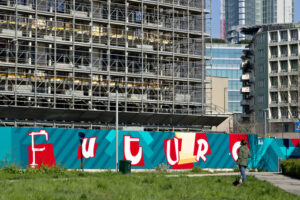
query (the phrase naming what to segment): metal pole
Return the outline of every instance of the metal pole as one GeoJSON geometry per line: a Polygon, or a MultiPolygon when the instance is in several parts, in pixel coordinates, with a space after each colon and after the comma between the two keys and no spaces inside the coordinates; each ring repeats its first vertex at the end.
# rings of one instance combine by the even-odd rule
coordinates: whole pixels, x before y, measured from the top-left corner
{"type": "Polygon", "coordinates": [[[282,125],[281,127],[282,137],[283,140],[283,121],[282,122],[281,126],[282,125]]]}
{"type": "Polygon", "coordinates": [[[264,113],[265,115],[265,135],[264,133],[266,139],[267,131],[267,111],[266,109],[264,113]]]}
{"type": "Polygon", "coordinates": [[[116,126],[115,124],[116,128],[116,172],[118,172],[118,91],[119,87],[120,86],[116,85],[116,126]]]}

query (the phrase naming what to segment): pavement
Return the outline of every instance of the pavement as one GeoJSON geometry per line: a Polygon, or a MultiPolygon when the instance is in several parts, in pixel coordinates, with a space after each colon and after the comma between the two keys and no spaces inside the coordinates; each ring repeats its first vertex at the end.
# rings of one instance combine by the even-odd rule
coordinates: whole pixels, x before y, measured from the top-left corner
{"type": "MultiPolygon", "coordinates": [[[[297,194],[295,195],[300,195],[300,180],[285,176],[280,173],[276,172],[247,172],[246,175],[249,176],[254,176],[258,179],[262,181],[266,181],[271,183],[276,186],[290,193],[297,194]]],[[[206,174],[189,174],[185,176],[194,177],[215,176],[236,176],[241,174],[237,172],[232,172],[228,173],[224,173],[206,174]]],[[[169,175],[170,177],[175,176],[179,176],[177,175],[169,175]]]]}
{"type": "Polygon", "coordinates": [[[267,181],[280,188],[290,193],[300,195],[300,181],[299,179],[295,179],[287,176],[285,176],[279,173],[275,173],[274,172],[270,173],[259,173],[255,174],[255,177],[263,181],[267,181]]]}

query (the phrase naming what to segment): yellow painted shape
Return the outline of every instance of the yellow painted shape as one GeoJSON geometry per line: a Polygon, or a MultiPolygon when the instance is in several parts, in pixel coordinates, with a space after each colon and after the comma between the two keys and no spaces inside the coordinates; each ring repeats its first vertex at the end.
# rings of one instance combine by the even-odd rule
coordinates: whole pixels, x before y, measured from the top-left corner
{"type": "Polygon", "coordinates": [[[194,151],[195,135],[196,134],[186,133],[178,133],[179,132],[175,133],[175,135],[177,138],[181,138],[182,139],[182,143],[181,150],[179,153],[179,157],[180,159],[178,164],[187,164],[191,163],[196,162],[196,156],[193,155],[194,151]]]}

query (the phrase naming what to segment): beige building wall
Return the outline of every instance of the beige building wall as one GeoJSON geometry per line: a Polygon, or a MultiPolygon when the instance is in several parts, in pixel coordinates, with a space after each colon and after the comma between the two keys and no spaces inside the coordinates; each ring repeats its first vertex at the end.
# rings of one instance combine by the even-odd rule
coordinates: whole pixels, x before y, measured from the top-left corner
{"type": "Polygon", "coordinates": [[[209,82],[206,86],[206,102],[211,105],[211,110],[209,107],[207,114],[221,114],[228,113],[228,78],[226,77],[221,77],[207,76],[207,81],[209,82]]]}
{"type": "Polygon", "coordinates": [[[228,113],[228,78],[226,77],[215,77],[207,76],[206,78],[209,83],[206,86],[206,100],[207,104],[211,104],[211,108],[208,108],[207,113],[208,114],[228,114],[229,116],[225,121],[218,126],[216,127],[212,127],[211,131],[226,132],[230,133],[230,129],[231,131],[233,127],[232,117],[233,116],[228,113]]]}

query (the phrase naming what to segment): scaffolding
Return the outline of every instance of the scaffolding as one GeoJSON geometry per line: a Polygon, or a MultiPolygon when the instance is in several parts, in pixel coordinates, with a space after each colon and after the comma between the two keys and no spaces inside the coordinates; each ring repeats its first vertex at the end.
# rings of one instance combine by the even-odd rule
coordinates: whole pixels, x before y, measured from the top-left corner
{"type": "Polygon", "coordinates": [[[205,0],[106,0],[95,1],[81,0],[0,0],[0,106],[29,107],[71,109],[109,111],[115,110],[116,93],[115,85],[119,85],[119,111],[124,112],[155,113],[198,115],[204,115],[206,110],[205,95],[205,38],[209,36],[205,31],[205,17],[210,11],[206,9],[205,0]]]}

